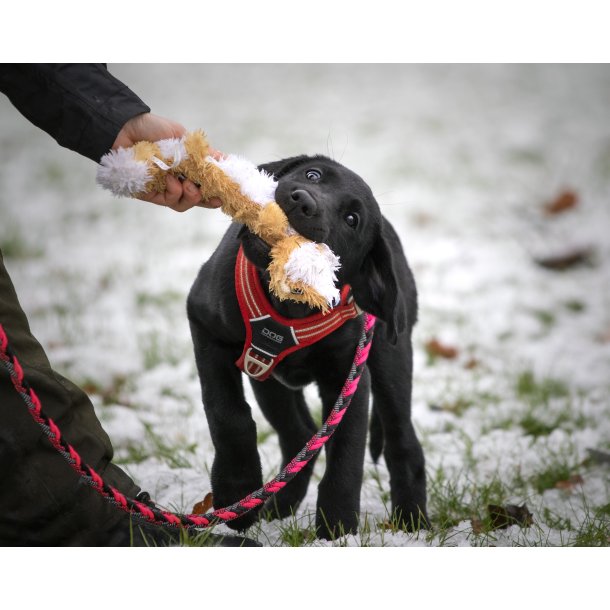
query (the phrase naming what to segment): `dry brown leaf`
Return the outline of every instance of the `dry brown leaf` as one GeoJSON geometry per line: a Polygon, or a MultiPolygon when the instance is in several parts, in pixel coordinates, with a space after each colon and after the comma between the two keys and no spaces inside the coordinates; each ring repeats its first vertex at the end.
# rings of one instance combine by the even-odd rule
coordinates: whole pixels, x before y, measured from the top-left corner
{"type": "Polygon", "coordinates": [[[213,496],[211,492],[208,492],[202,501],[196,503],[193,507],[192,514],[199,515],[204,515],[212,509],[213,505],[213,496]]]}
{"type": "Polygon", "coordinates": [[[464,364],[464,368],[468,370],[471,370],[477,368],[480,364],[479,360],[473,357],[472,357],[464,364]]]}
{"type": "Polygon", "coordinates": [[[561,271],[580,265],[591,264],[594,256],[594,250],[590,247],[576,249],[557,255],[553,255],[546,257],[536,258],[535,261],[538,265],[547,269],[561,271]]]}
{"type": "Polygon", "coordinates": [[[452,359],[456,358],[459,352],[455,347],[444,344],[439,341],[434,337],[425,344],[425,348],[428,354],[432,357],[441,357],[447,359],[452,359]]]}
{"type": "Polygon", "coordinates": [[[579,201],[578,195],[573,190],[565,190],[552,200],[548,202],[544,205],[544,210],[546,214],[551,215],[559,214],[574,208],[578,205],[579,201]]]}
{"type": "Polygon", "coordinates": [[[462,415],[466,409],[470,407],[472,403],[463,399],[458,399],[452,402],[446,402],[441,405],[439,410],[457,415],[462,415]]]}
{"type": "Polygon", "coordinates": [[[392,532],[392,533],[396,533],[401,531],[405,531],[404,526],[390,520],[386,519],[386,520],[377,522],[377,525],[380,529],[392,532]]]}
{"type": "Polygon", "coordinates": [[[389,520],[386,520],[382,522],[378,522],[378,526],[382,529],[387,530],[392,530],[396,529],[395,525],[390,522],[389,520]]]}
{"type": "Polygon", "coordinates": [[[569,479],[561,481],[557,481],[555,484],[555,488],[567,491],[571,491],[578,485],[583,485],[584,481],[581,475],[575,474],[577,475],[572,475],[569,479]]]}
{"type": "Polygon", "coordinates": [[[473,528],[473,533],[478,534],[483,533],[485,528],[483,523],[483,521],[475,517],[474,516],[471,520],[472,530],[473,528]]]}

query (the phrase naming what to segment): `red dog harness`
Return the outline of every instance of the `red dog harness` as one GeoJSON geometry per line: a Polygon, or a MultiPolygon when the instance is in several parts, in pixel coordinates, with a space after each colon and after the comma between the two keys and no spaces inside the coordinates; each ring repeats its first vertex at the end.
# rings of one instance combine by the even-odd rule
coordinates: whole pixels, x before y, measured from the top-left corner
{"type": "Polygon", "coordinates": [[[246,257],[241,246],[236,259],[235,276],[235,285],[240,308],[246,330],[246,337],[244,349],[240,358],[236,361],[236,365],[249,376],[260,381],[267,379],[277,364],[294,351],[307,347],[320,340],[339,328],[345,322],[362,314],[362,310],[357,306],[350,293],[352,289],[346,285],[341,291],[341,303],[329,312],[316,314],[300,319],[289,319],[278,314],[271,305],[261,284],[257,269],[246,257]]]}

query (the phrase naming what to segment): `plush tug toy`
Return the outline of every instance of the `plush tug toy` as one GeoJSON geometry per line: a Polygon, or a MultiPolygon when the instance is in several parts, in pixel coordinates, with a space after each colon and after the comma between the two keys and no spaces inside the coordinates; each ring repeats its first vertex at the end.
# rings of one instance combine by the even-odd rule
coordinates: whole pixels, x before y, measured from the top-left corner
{"type": "Polygon", "coordinates": [[[271,246],[270,289],[280,300],[290,299],[326,311],[340,300],[340,293],[336,286],[336,272],[340,266],[339,259],[328,246],[307,240],[292,229],[284,212],[274,200],[277,183],[268,173],[259,170],[250,162],[236,155],[229,155],[218,161],[209,155],[209,147],[203,132],[195,131],[179,139],[166,139],[154,143],[143,141],[131,147],[109,152],[101,160],[97,175],[98,183],[119,196],[132,196],[153,191],[164,192],[166,173],[186,178],[197,184],[206,199],[217,197],[223,202],[221,209],[237,222],[242,223],[271,246]]]}

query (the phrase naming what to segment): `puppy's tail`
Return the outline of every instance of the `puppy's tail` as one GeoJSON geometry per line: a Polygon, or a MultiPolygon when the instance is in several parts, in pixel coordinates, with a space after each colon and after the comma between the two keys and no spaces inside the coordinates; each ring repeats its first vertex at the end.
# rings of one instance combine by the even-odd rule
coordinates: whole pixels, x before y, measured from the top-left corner
{"type": "Polygon", "coordinates": [[[373,406],[371,412],[370,424],[369,433],[370,431],[369,442],[369,450],[374,463],[377,463],[382,453],[384,442],[381,421],[373,403],[373,406]]]}

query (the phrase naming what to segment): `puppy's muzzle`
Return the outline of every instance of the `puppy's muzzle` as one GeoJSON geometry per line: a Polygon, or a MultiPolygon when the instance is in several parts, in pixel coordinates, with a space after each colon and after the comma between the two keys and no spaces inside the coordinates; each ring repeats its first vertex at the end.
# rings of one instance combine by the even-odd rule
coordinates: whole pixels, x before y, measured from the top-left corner
{"type": "Polygon", "coordinates": [[[316,201],[310,193],[303,189],[295,189],[290,196],[290,212],[292,213],[296,212],[307,218],[315,216],[318,210],[318,205],[316,201]]]}
{"type": "Polygon", "coordinates": [[[295,186],[289,187],[280,185],[276,191],[276,200],[287,216],[290,224],[298,233],[312,241],[319,242],[324,242],[328,236],[328,227],[326,226],[325,219],[324,205],[306,189],[295,186]]]}

